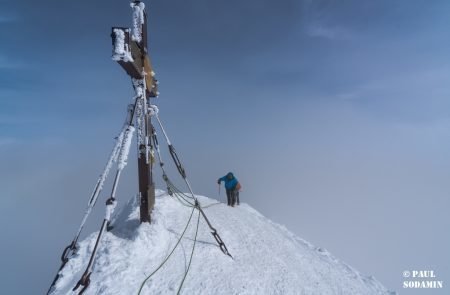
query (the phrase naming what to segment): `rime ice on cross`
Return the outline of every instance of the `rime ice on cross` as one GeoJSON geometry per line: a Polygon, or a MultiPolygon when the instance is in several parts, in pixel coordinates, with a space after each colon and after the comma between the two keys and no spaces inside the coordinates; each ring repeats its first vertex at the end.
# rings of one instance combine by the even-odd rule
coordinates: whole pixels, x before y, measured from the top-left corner
{"type": "Polygon", "coordinates": [[[121,27],[113,27],[111,36],[113,44],[113,52],[112,59],[118,62],[128,75],[132,78],[133,84],[138,100],[136,108],[136,117],[138,148],[138,163],[139,185],[140,207],[140,222],[151,222],[150,214],[155,202],[155,190],[153,179],[152,165],[150,148],[151,142],[149,139],[151,135],[151,117],[148,111],[150,103],[150,99],[158,96],[157,83],[148,53],[147,42],[147,15],[145,9],[145,4],[140,1],[134,1],[130,4],[133,11],[133,29],[121,27]]]}

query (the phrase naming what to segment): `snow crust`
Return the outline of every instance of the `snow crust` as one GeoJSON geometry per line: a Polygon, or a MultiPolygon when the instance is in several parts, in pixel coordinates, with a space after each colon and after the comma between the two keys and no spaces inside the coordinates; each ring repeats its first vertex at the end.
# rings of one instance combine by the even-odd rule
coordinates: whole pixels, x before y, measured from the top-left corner
{"type": "Polygon", "coordinates": [[[107,177],[112,167],[113,163],[115,163],[117,160],[119,156],[120,150],[120,146],[121,148],[123,141],[125,132],[124,128],[119,135],[116,140],[115,145],[102,174],[101,174],[99,179],[98,182],[99,183],[97,191],[101,191],[102,190],[107,177]]]}
{"type": "Polygon", "coordinates": [[[117,205],[117,201],[114,201],[110,204],[106,205],[106,210],[105,219],[109,221],[110,219],[111,221],[111,217],[117,205]]]}
{"type": "Polygon", "coordinates": [[[143,79],[138,79],[132,78],[133,87],[134,87],[136,95],[136,97],[139,97],[144,96],[144,92],[146,87],[145,86],[145,80],[143,79]]]}
{"type": "Polygon", "coordinates": [[[132,18],[133,25],[132,36],[132,40],[137,42],[141,42],[142,38],[142,27],[144,23],[145,20],[144,15],[145,4],[143,2],[135,3],[131,2],[130,5],[133,11],[133,20],[132,18]]]}
{"type": "MultiPolygon", "coordinates": [[[[318,248],[299,238],[283,227],[267,219],[247,204],[241,203],[241,206],[234,208],[221,204],[204,209],[211,222],[216,228],[234,259],[223,254],[213,238],[205,221],[201,219],[198,238],[191,267],[180,294],[283,294],[326,295],[337,294],[354,295],[393,294],[374,278],[364,276],[351,267],[335,258],[326,250],[318,248]]],[[[142,282],[166,257],[179,238],[192,210],[182,205],[175,199],[158,190],[154,211],[152,215],[152,224],[139,224],[138,198],[132,198],[113,219],[114,230],[106,233],[100,246],[91,279],[91,284],[84,294],[106,294],[110,295],[129,294],[136,294],[142,282]]],[[[180,245],[167,262],[145,285],[142,294],[176,294],[189,260],[195,233],[197,214],[195,212],[190,225],[180,245]]],[[[81,242],[79,252],[70,260],[62,271],[62,276],[57,283],[54,294],[73,294],[72,289],[84,271],[95,243],[97,231],[81,242]]],[[[203,207],[217,202],[205,197],[197,196],[203,207]]]]}
{"type": "Polygon", "coordinates": [[[118,169],[122,170],[127,164],[128,157],[130,149],[132,139],[135,129],[133,126],[128,126],[128,127],[125,132],[124,139],[124,140],[121,147],[120,152],[118,159],[118,169]]]}
{"type": "Polygon", "coordinates": [[[150,105],[149,108],[149,115],[153,117],[154,116],[158,114],[159,113],[159,109],[157,105],[150,105]]]}
{"type": "Polygon", "coordinates": [[[114,50],[112,58],[115,61],[119,61],[121,60],[127,62],[132,62],[134,61],[131,54],[129,47],[125,40],[125,31],[117,28],[113,30],[113,31],[115,35],[115,39],[114,50]]]}

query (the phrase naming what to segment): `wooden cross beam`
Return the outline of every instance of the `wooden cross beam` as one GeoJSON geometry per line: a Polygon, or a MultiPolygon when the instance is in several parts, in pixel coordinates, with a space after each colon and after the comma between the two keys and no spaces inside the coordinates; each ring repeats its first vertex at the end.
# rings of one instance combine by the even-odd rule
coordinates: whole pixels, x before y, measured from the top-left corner
{"type": "MultiPolygon", "coordinates": [[[[147,37],[147,14],[144,8],[142,12],[143,20],[144,21],[136,23],[136,17],[139,17],[135,11],[134,18],[134,25],[140,27],[135,27],[132,29],[121,27],[113,27],[111,35],[113,44],[113,59],[119,63],[129,76],[135,79],[145,79],[147,87],[147,97],[158,97],[157,87],[157,83],[149,55],[148,56],[147,37]]],[[[144,3],[140,1],[133,1],[132,5],[138,6],[144,3]]]]}

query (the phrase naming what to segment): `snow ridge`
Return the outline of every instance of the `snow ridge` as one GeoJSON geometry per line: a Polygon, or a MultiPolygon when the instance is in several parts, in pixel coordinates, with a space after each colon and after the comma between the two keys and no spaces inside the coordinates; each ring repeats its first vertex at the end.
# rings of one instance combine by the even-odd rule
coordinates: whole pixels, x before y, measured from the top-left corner
{"type": "MultiPolygon", "coordinates": [[[[334,257],[324,249],[318,248],[299,238],[282,226],[270,221],[247,204],[234,208],[222,204],[205,209],[206,214],[221,236],[234,259],[227,256],[222,253],[210,233],[208,226],[201,220],[192,264],[180,294],[281,294],[328,295],[341,294],[350,295],[393,294],[374,278],[365,276],[334,257]]],[[[133,197],[113,220],[114,230],[106,233],[101,245],[91,278],[91,284],[84,294],[136,294],[142,282],[166,257],[176,243],[191,213],[191,209],[184,206],[162,191],[158,191],[155,206],[152,215],[152,224],[139,224],[139,213],[138,200],[133,197]]],[[[186,269],[193,243],[196,222],[192,221],[180,245],[167,262],[145,285],[142,294],[176,294],[186,269]]],[[[96,233],[91,233],[80,245],[80,249],[76,256],[68,262],[53,294],[73,294],[71,290],[83,272],[95,243],[96,233]]],[[[217,201],[201,196],[197,197],[204,207],[217,201]]]]}

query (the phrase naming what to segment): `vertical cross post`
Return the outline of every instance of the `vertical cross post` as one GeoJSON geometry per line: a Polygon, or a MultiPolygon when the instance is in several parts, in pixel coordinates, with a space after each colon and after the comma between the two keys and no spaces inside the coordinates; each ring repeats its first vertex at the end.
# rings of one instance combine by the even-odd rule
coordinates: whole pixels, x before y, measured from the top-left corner
{"type": "Polygon", "coordinates": [[[133,13],[133,25],[132,29],[120,27],[113,27],[111,35],[113,43],[113,60],[117,61],[126,72],[132,79],[134,89],[135,89],[137,102],[136,106],[137,110],[136,117],[138,148],[138,174],[140,205],[140,222],[151,222],[151,214],[155,201],[155,186],[153,180],[153,170],[152,172],[153,159],[151,141],[151,133],[152,127],[148,108],[151,98],[157,97],[157,81],[155,77],[148,53],[147,40],[147,16],[144,3],[140,1],[132,1],[131,6],[133,13]]]}

